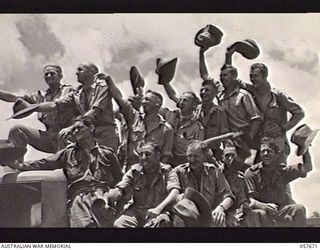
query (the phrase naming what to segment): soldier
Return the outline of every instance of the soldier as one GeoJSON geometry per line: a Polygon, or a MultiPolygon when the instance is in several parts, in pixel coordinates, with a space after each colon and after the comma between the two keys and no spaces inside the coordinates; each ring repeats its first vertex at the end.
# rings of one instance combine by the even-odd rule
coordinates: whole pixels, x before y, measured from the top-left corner
{"type": "Polygon", "coordinates": [[[173,140],[173,133],[172,128],[163,118],[159,113],[159,110],[162,104],[162,96],[157,92],[149,90],[145,92],[142,101],[143,112],[141,113],[132,107],[129,102],[124,100],[120,91],[116,85],[115,85],[110,76],[106,76],[105,74],[99,74],[97,77],[102,80],[105,80],[112,96],[120,107],[120,112],[123,114],[128,126],[128,135],[126,159],[126,163],[128,167],[140,161],[135,151],[139,142],[143,141],[148,142],[155,142],[157,143],[161,153],[161,161],[166,162],[171,156],[173,140]]]}
{"type": "MultiPolygon", "coordinates": [[[[39,150],[48,153],[55,153],[58,149],[58,134],[60,130],[69,126],[72,124],[72,111],[68,109],[65,109],[60,112],[42,112],[38,113],[38,118],[45,126],[46,130],[40,130],[21,125],[17,125],[12,128],[9,133],[9,139],[17,146],[24,148],[26,153],[28,144],[39,150]]],[[[45,91],[40,91],[22,96],[20,96],[0,90],[0,99],[7,102],[15,102],[20,98],[32,104],[54,101],[67,95],[72,91],[72,86],[61,83],[63,77],[62,68],[57,65],[46,65],[43,70],[44,74],[44,78],[49,88],[45,91]]],[[[23,162],[23,156],[18,160],[23,162]]]]}
{"type": "Polygon", "coordinates": [[[127,173],[123,177],[122,181],[117,184],[115,188],[109,191],[104,197],[111,202],[119,200],[127,194],[129,194],[132,198],[132,202],[129,208],[122,212],[121,216],[115,221],[114,226],[118,228],[129,227],[142,227],[151,220],[168,210],[175,200],[180,191],[180,187],[177,175],[173,172],[170,172],[172,166],[160,163],[161,153],[160,148],[154,142],[145,142],[140,145],[137,150],[139,155],[139,163],[133,165],[127,173]]]}
{"type": "Polygon", "coordinates": [[[200,192],[208,201],[212,212],[212,226],[226,226],[226,212],[232,207],[235,198],[226,179],[216,166],[210,163],[205,162],[210,151],[205,142],[195,140],[188,145],[187,154],[188,162],[177,167],[173,171],[178,175],[182,193],[185,192],[186,188],[190,187],[200,192]]]}
{"type": "Polygon", "coordinates": [[[269,224],[263,226],[292,226],[297,227],[306,225],[306,212],[305,207],[299,204],[295,204],[287,190],[287,184],[300,177],[304,178],[312,169],[311,157],[308,151],[304,152],[303,157],[303,162],[296,165],[284,165],[279,159],[280,155],[278,145],[272,138],[262,138],[260,151],[262,162],[254,165],[245,171],[245,178],[248,186],[250,199],[253,206],[251,207],[265,210],[271,219],[269,224]]]}
{"type": "MultiPolygon", "coordinates": [[[[46,102],[41,104],[37,110],[46,112],[55,111],[62,112],[66,109],[72,109],[74,113],[74,116],[84,116],[91,117],[95,126],[95,138],[99,144],[108,146],[117,151],[118,145],[118,138],[116,134],[116,127],[114,117],[113,107],[110,94],[106,85],[95,80],[95,76],[99,70],[97,66],[91,63],[83,63],[78,66],[76,76],[77,74],[78,82],[82,84],[77,91],[74,91],[67,96],[59,100],[52,102],[46,102]]],[[[71,128],[69,127],[60,132],[61,139],[66,143],[66,139],[71,128]]]]}
{"type": "Polygon", "coordinates": [[[68,213],[71,227],[98,227],[96,219],[92,214],[91,209],[94,200],[115,185],[121,179],[122,175],[120,164],[112,148],[98,145],[93,137],[95,128],[91,120],[87,118],[82,119],[78,118],[72,126],[71,131],[72,136],[75,143],[69,144],[66,148],[47,158],[39,160],[21,163],[9,163],[8,166],[21,171],[63,169],[67,179],[68,188],[67,193],[69,199],[68,206],[68,213]]]}

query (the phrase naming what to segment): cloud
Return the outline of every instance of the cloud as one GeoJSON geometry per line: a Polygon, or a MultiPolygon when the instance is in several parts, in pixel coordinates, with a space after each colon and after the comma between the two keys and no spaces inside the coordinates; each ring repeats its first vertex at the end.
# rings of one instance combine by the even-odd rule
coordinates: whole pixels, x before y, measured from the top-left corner
{"type": "Polygon", "coordinates": [[[31,56],[34,57],[38,55],[43,56],[45,60],[50,60],[55,56],[57,57],[62,56],[65,52],[65,48],[61,42],[60,42],[56,36],[51,30],[50,26],[47,24],[47,20],[46,16],[42,15],[30,15],[25,18],[17,21],[16,25],[19,33],[21,34],[19,39],[22,43],[28,50],[31,56]]]}
{"type": "Polygon", "coordinates": [[[319,73],[318,69],[319,67],[319,56],[317,52],[312,50],[308,48],[285,48],[274,45],[274,47],[270,49],[266,50],[266,52],[270,57],[276,61],[281,61],[286,63],[291,67],[294,69],[297,69],[313,74],[319,73]]]}

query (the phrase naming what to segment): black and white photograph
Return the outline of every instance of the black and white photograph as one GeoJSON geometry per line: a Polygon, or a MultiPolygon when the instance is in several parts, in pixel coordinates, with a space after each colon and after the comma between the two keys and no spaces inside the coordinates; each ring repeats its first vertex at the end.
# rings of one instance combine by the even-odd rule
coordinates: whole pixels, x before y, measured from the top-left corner
{"type": "Polygon", "coordinates": [[[320,59],[320,35],[317,31],[320,23],[320,14],[314,13],[233,13],[135,14],[131,13],[115,14],[16,14],[0,14],[0,27],[2,34],[0,51],[0,228],[82,228],[106,228],[111,230],[121,228],[152,230],[178,228],[218,228],[236,231],[245,228],[320,228],[320,141],[318,132],[320,128],[319,99],[320,59]]]}

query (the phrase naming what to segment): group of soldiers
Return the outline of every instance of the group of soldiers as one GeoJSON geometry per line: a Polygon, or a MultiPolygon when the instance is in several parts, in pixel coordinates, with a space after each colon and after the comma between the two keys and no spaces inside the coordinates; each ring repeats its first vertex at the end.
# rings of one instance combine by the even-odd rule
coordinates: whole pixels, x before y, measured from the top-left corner
{"type": "Polygon", "coordinates": [[[21,125],[12,127],[7,138],[22,152],[15,161],[7,162],[7,166],[22,171],[63,169],[68,185],[68,215],[70,227],[241,227],[306,226],[306,211],[304,206],[295,203],[292,197],[289,182],[304,176],[313,168],[308,148],[298,144],[303,135],[307,138],[313,132],[307,125],[300,126],[294,133],[303,162],[296,165],[286,165],[290,149],[286,133],[297,125],[304,117],[304,110],[286,94],[272,88],[268,80],[268,67],[262,63],[254,63],[250,69],[250,84],[238,79],[237,68],[232,65],[232,56],[240,48],[235,45],[227,47],[225,64],[221,67],[220,82],[209,75],[204,54],[210,46],[200,46],[200,75],[202,80],[199,97],[193,91],[186,91],[180,94],[173,88],[173,82],[176,60],[166,62],[158,59],[156,72],[169,98],[176,103],[177,109],[171,110],[163,106],[163,96],[154,90],[144,91],[144,81],[137,68],[133,67],[130,72],[134,96],[125,99],[110,75],[100,72],[97,66],[91,63],[79,64],[76,73],[80,87],[75,88],[62,83],[63,73],[60,65],[45,65],[44,78],[48,86],[48,90],[20,96],[0,90],[0,99],[7,102],[24,103],[24,108],[18,114],[38,112],[38,119],[46,126],[44,131],[21,125]],[[28,145],[53,155],[43,159],[32,161],[23,161],[28,145]],[[119,110],[114,109],[112,99],[118,104],[119,110]]]}

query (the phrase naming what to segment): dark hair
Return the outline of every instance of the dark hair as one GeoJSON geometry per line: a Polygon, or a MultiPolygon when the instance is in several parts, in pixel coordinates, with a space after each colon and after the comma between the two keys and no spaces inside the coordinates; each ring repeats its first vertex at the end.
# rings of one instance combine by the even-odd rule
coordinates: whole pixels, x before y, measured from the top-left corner
{"type": "Polygon", "coordinates": [[[61,66],[52,64],[48,64],[49,65],[45,65],[43,68],[44,72],[45,70],[45,69],[50,67],[53,68],[57,71],[57,73],[61,75],[62,74],[62,70],[61,66]]]}
{"type": "Polygon", "coordinates": [[[191,98],[193,103],[196,105],[200,104],[200,100],[199,99],[193,91],[185,91],[187,92],[183,92],[181,96],[180,96],[178,101],[177,103],[177,107],[179,107],[180,102],[183,95],[189,95],[191,98]]]}
{"type": "Polygon", "coordinates": [[[236,79],[238,76],[238,72],[237,70],[234,66],[230,65],[226,65],[226,64],[222,66],[221,71],[225,70],[231,73],[231,75],[235,77],[236,79]]]}
{"type": "Polygon", "coordinates": [[[216,81],[212,78],[208,79],[207,79],[202,82],[202,86],[204,87],[205,86],[211,86],[215,88],[217,91],[218,87],[218,82],[216,81]]]}
{"type": "Polygon", "coordinates": [[[93,75],[97,74],[99,72],[99,68],[94,64],[92,63],[88,63],[85,65],[89,68],[93,75]]]}
{"type": "Polygon", "coordinates": [[[250,70],[259,69],[259,70],[265,78],[266,77],[268,76],[268,69],[266,65],[262,63],[256,63],[252,65],[251,64],[250,70]]]}
{"type": "Polygon", "coordinates": [[[263,137],[261,140],[261,147],[262,145],[266,145],[269,146],[271,149],[275,150],[276,153],[279,153],[279,148],[274,139],[269,137],[263,137]]]}
{"type": "Polygon", "coordinates": [[[149,142],[141,141],[140,144],[139,142],[136,150],[138,154],[139,153],[141,149],[142,148],[148,146],[152,147],[154,152],[157,153],[161,153],[161,150],[158,144],[153,141],[147,141],[149,142]]]}
{"type": "Polygon", "coordinates": [[[150,93],[158,98],[160,102],[160,104],[161,106],[163,102],[163,98],[162,95],[158,92],[151,90],[147,90],[145,93],[145,94],[150,93]]]}

